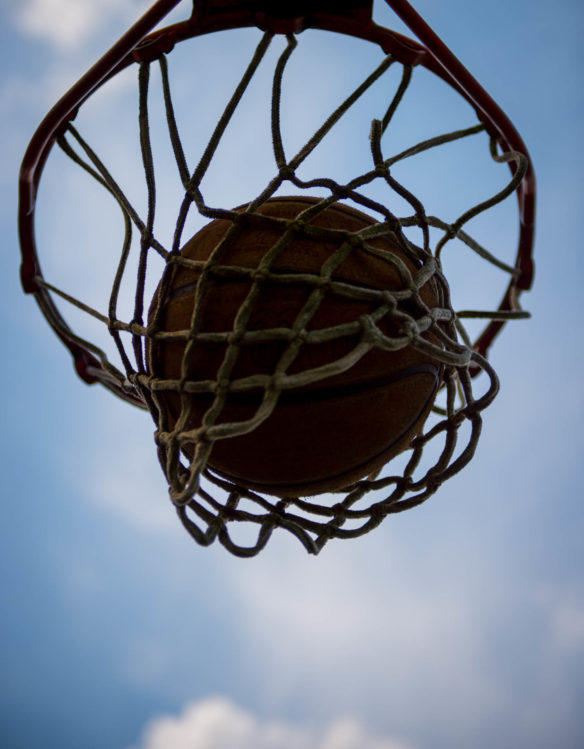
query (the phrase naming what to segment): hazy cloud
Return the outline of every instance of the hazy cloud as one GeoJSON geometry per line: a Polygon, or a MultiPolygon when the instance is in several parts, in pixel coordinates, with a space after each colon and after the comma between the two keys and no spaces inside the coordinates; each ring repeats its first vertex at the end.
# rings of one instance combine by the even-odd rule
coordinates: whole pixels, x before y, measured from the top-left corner
{"type": "Polygon", "coordinates": [[[21,31],[45,40],[59,48],[68,49],[80,45],[95,32],[96,28],[101,27],[108,16],[118,4],[116,0],[27,0],[20,4],[16,18],[21,31]]]}
{"type": "Polygon", "coordinates": [[[263,721],[224,698],[217,697],[187,705],[180,717],[166,716],[153,720],[146,729],[138,749],[227,749],[317,749],[413,749],[411,745],[397,740],[372,736],[358,721],[348,718],[340,718],[321,730],[312,730],[305,727],[277,721],[263,721]]]}
{"type": "Polygon", "coordinates": [[[120,410],[120,403],[112,399],[112,404],[102,408],[103,422],[96,413],[95,429],[95,445],[88,445],[78,458],[78,470],[71,474],[74,485],[87,484],[87,497],[93,505],[137,531],[159,535],[172,534],[178,523],[174,509],[168,497],[167,487],[157,457],[156,448],[153,437],[154,425],[148,415],[138,411],[120,410]]]}
{"type": "Polygon", "coordinates": [[[137,16],[148,6],[147,0],[135,0],[125,6],[117,0],[24,0],[18,7],[16,18],[18,26],[22,32],[45,40],[59,49],[68,50],[80,46],[90,37],[100,30],[114,14],[118,16],[127,16],[129,12],[137,16]]]}
{"type": "Polygon", "coordinates": [[[569,588],[557,590],[549,586],[541,586],[536,590],[535,599],[547,616],[549,631],[549,643],[559,655],[572,654],[584,654],[584,601],[580,592],[569,588]]]}

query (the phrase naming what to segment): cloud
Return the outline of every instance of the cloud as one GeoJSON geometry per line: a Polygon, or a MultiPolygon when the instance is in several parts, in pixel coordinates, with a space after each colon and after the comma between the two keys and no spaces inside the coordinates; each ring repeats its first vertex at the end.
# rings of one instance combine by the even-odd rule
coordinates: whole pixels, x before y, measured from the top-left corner
{"type": "MultiPolygon", "coordinates": [[[[427,575],[422,562],[418,565],[401,547],[396,535],[380,534],[363,544],[329,546],[318,559],[318,566],[292,549],[293,560],[279,550],[257,565],[242,567],[229,582],[242,614],[240,620],[267,685],[265,698],[282,704],[301,692],[308,704],[342,704],[345,710],[352,704],[364,709],[369,694],[383,695],[401,715],[415,716],[411,685],[415,685],[419,701],[442,705],[445,717],[454,704],[464,705],[466,722],[470,724],[498,704],[497,691],[483,649],[489,606],[495,583],[485,575],[480,584],[465,577],[461,570],[457,581],[442,577],[450,564],[444,551],[434,574],[427,575]],[[380,596],[379,575],[384,575],[385,589],[380,596]],[[303,653],[301,658],[290,657],[290,653],[303,653]],[[331,672],[340,677],[331,681],[331,672]]],[[[438,560],[439,547],[428,547],[427,553],[438,560]]],[[[451,713],[444,723],[454,719],[451,713]]]]}
{"type": "Polygon", "coordinates": [[[555,638],[563,649],[578,649],[584,652],[584,606],[569,602],[562,606],[555,612],[554,623],[554,630],[555,638]]]}
{"type": "Polygon", "coordinates": [[[59,49],[67,50],[81,45],[103,25],[110,14],[116,10],[117,0],[27,0],[20,4],[16,18],[19,28],[25,33],[46,40],[59,49]]]}
{"type": "Polygon", "coordinates": [[[534,597],[547,619],[549,631],[549,642],[555,652],[561,656],[573,656],[577,654],[584,654],[584,599],[577,591],[569,589],[556,590],[548,586],[542,586],[537,589],[534,597]]]}
{"type": "Polygon", "coordinates": [[[18,28],[25,34],[45,40],[57,49],[66,52],[82,47],[85,42],[99,33],[113,17],[119,19],[126,25],[137,19],[151,4],[150,0],[132,0],[126,3],[121,3],[116,0],[23,0],[18,6],[15,19],[18,28]]]}
{"type": "Polygon", "coordinates": [[[158,460],[153,436],[154,426],[147,414],[126,406],[116,399],[109,398],[92,417],[92,442],[86,442],[84,448],[77,457],[76,470],[69,470],[73,486],[86,485],[86,496],[93,506],[122,522],[135,531],[159,536],[174,535],[178,522],[174,509],[168,497],[167,487],[158,460]]]}
{"type": "Polygon", "coordinates": [[[276,721],[262,721],[223,697],[215,697],[187,705],[180,717],[166,716],[155,719],[147,726],[138,749],[412,749],[411,745],[393,739],[374,737],[355,719],[339,718],[321,730],[315,730],[302,726],[276,721]]]}

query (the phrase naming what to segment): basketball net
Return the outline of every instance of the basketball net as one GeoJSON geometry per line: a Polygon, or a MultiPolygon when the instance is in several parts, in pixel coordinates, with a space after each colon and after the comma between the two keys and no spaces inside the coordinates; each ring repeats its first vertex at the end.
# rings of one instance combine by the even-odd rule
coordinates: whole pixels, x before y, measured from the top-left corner
{"type": "MultiPolygon", "coordinates": [[[[425,48],[394,34],[392,47],[291,156],[285,141],[282,109],[287,69],[304,40],[294,30],[275,33],[264,15],[256,15],[265,29],[196,163],[188,164],[186,142],[175,111],[169,60],[177,33],[156,32],[151,41],[135,46],[123,66],[137,66],[138,131],[146,194],[145,210],[138,208],[122,187],[114,164],[108,164],[70,119],[54,133],[59,149],[115,201],[122,213],[124,229],[110,294],[99,309],[44,278],[25,252],[23,277],[55,330],[75,355],[79,372],[87,382],[97,381],[133,404],[149,410],[156,423],[155,441],[172,502],[185,528],[197,543],[207,546],[217,540],[235,555],[254,556],[265,546],[275,528],[284,528],[297,537],[309,553],[318,553],[330,538],[353,538],[369,532],[387,516],[420,505],[471,461],[477,447],[484,412],[498,392],[499,381],[485,354],[505,321],[528,317],[518,304],[519,291],[529,285],[526,236],[520,237],[521,250],[515,264],[501,258],[473,235],[466,225],[516,194],[525,202],[525,191],[533,193],[533,179],[526,151],[507,147],[484,115],[457,128],[414,143],[394,154],[387,149],[394,121],[416,77],[416,68],[423,55],[437,63],[425,48]],[[167,332],[159,322],[174,267],[200,272],[200,294],[204,294],[206,279],[223,273],[249,275],[249,269],[221,263],[221,254],[204,263],[181,256],[187,222],[195,211],[203,222],[222,218],[236,227],[261,222],[260,207],[281,194],[318,196],[319,200],[296,219],[282,222],[282,231],[297,232],[330,206],[348,204],[375,216],[377,223],[358,233],[345,232],[326,265],[334,268],[349,247],[372,248],[372,239],[393,235],[417,264],[415,274],[402,267],[403,288],[368,292],[375,310],[353,322],[354,350],[326,366],[291,374],[289,368],[301,348],[348,335],[346,325],[310,330],[308,323],[329,292],[359,299],[363,292],[331,279],[310,312],[287,329],[249,330],[249,314],[238,314],[233,330],[215,334],[201,329],[195,313],[189,329],[167,332]],[[344,372],[372,349],[397,350],[410,346],[426,353],[442,365],[442,387],[426,425],[404,453],[381,470],[339,490],[312,497],[275,496],[248,488],[214,471],[210,464],[215,444],[252,431],[272,415],[282,395],[344,372]],[[270,122],[273,174],[258,193],[249,196],[244,214],[206,199],[204,180],[262,64],[269,64],[273,64],[271,85],[270,122]],[[420,199],[395,172],[442,149],[478,138],[493,163],[507,165],[506,178],[493,193],[451,219],[429,213],[420,199]],[[386,80],[391,70],[393,91],[378,101],[379,115],[369,122],[369,161],[346,179],[324,175],[306,177],[302,170],[327,138],[380,81],[386,80]],[[500,309],[454,309],[442,261],[453,242],[509,280],[500,309]],[[172,232],[162,235],[156,231],[157,201],[165,186],[157,181],[151,105],[154,70],[163,101],[165,127],[183,194],[172,232]],[[231,374],[240,349],[260,341],[289,342],[276,372],[237,380],[231,374]],[[58,307],[67,304],[108,329],[121,365],[101,347],[71,330],[58,307]],[[193,381],[188,375],[196,342],[212,340],[225,346],[220,378],[193,381]],[[173,340],[184,343],[181,379],[167,379],[151,372],[148,347],[173,340]],[[222,420],[221,414],[231,392],[261,392],[255,413],[243,422],[222,420]],[[130,268],[137,268],[132,314],[124,318],[119,310],[119,298],[130,268]],[[147,316],[153,300],[147,282],[153,256],[164,265],[154,314],[147,316]],[[192,397],[205,393],[210,405],[202,425],[191,424],[192,397]],[[181,408],[177,418],[170,424],[163,394],[175,392],[181,408]],[[437,305],[429,307],[419,294],[430,282],[439,290],[437,305]],[[479,318],[488,322],[485,330],[474,342],[466,324],[479,318]],[[382,331],[380,321],[394,321],[395,336],[382,331]],[[274,45],[281,47],[277,57],[269,58],[274,45]]],[[[262,263],[257,282],[282,280],[269,258],[262,263]]],[[[308,293],[322,287],[326,269],[302,276],[308,293]]],[[[366,3],[353,3],[361,19],[366,3]]],[[[346,27],[353,21],[339,12],[339,18],[346,27]]],[[[276,20],[283,26],[292,24],[287,16],[276,20]]]]}

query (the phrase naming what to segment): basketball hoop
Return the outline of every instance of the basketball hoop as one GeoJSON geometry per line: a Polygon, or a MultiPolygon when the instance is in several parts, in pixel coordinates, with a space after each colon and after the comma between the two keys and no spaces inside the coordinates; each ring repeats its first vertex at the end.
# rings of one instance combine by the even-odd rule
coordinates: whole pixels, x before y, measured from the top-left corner
{"type": "Polygon", "coordinates": [[[89,384],[100,383],[120,397],[153,414],[159,459],[178,515],[191,536],[202,546],[217,540],[240,557],[259,553],[276,527],[290,531],[314,554],[329,540],[366,534],[387,516],[421,504],[472,459],[480,435],[483,411],[495,398],[499,381],[486,356],[506,322],[527,317],[518,299],[531,286],[535,180],[526,147],[508,118],[405,0],[386,0],[419,42],[373,23],[371,0],[266,3],[259,0],[196,0],[189,20],[152,32],[180,0],[159,0],[51,110],[34,135],[22,164],[20,187],[21,278],[25,291],[33,294],[53,330],[72,353],[78,375],[89,384]],[[124,229],[109,295],[99,309],[43,275],[37,253],[35,212],[41,176],[54,150],[67,157],[120,208],[124,229]],[[286,142],[283,106],[288,69],[303,44],[303,33],[315,30],[352,37],[381,48],[381,59],[336,106],[292,157],[286,142]],[[260,37],[193,168],[186,155],[185,136],[178,122],[169,61],[180,44],[212,33],[256,28],[260,37]],[[271,77],[268,145],[274,172],[242,205],[213,205],[206,197],[205,179],[234,117],[277,46],[271,77]],[[140,154],[145,182],[146,211],[138,210],[118,176],[74,122],[96,93],[136,66],[140,154]],[[397,173],[401,166],[478,138],[490,163],[508,165],[503,184],[452,219],[435,215],[397,173]],[[387,140],[419,69],[448,85],[476,119],[389,154],[387,140]],[[368,161],[347,177],[303,171],[325,141],[374,90],[379,99],[378,114],[370,120],[368,161]],[[443,259],[454,243],[503,277],[502,300],[489,309],[455,309],[443,259]],[[159,71],[161,108],[181,193],[172,231],[157,230],[157,200],[162,191],[153,148],[153,70],[159,71]],[[519,203],[517,247],[514,260],[503,259],[475,237],[467,226],[514,195],[519,203]],[[114,354],[72,329],[61,310],[65,306],[107,330],[114,354]],[[132,308],[126,317],[119,313],[131,266],[135,269],[132,308]],[[375,87],[386,81],[390,70],[399,74],[382,100],[375,87]],[[473,341],[466,324],[474,319],[487,321],[473,341]],[[254,529],[252,537],[237,541],[237,528],[254,529]],[[194,214],[199,222],[194,236],[184,235],[194,214]],[[163,269],[157,274],[150,269],[155,260],[163,269]]]}

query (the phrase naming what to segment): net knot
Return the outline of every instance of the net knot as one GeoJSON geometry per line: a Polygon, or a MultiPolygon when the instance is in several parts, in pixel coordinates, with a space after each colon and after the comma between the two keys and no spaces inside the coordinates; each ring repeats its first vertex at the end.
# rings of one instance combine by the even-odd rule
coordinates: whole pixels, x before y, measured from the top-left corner
{"type": "Polygon", "coordinates": [[[369,343],[374,344],[378,341],[380,333],[375,322],[370,315],[365,314],[360,316],[359,321],[363,330],[363,334],[361,340],[365,343],[369,343]]]}
{"type": "Polygon", "coordinates": [[[233,346],[239,346],[245,334],[245,329],[238,329],[233,331],[228,334],[227,341],[228,345],[233,346]]]}
{"type": "Polygon", "coordinates": [[[295,176],[295,169],[287,164],[280,166],[279,171],[279,176],[284,180],[292,180],[295,176]]]}
{"type": "MultiPolygon", "coordinates": [[[[205,446],[213,442],[213,440],[209,433],[209,427],[203,426],[196,430],[196,443],[201,446],[205,446]]],[[[189,444],[193,442],[194,437],[189,437],[187,432],[186,435],[185,444],[189,444]]]]}
{"type": "Polygon", "coordinates": [[[293,232],[299,234],[305,233],[306,222],[302,219],[297,217],[296,218],[288,222],[287,228],[293,232]]]}
{"type": "Polygon", "coordinates": [[[217,395],[222,395],[227,393],[230,391],[231,385],[229,378],[223,377],[217,380],[215,388],[217,395]]]}
{"type": "Polygon", "coordinates": [[[306,329],[305,328],[301,328],[301,329],[296,330],[294,334],[294,339],[302,344],[305,344],[307,339],[308,334],[306,329]]]}
{"type": "Polygon", "coordinates": [[[331,511],[333,515],[333,521],[337,523],[345,521],[346,515],[346,508],[341,502],[335,504],[331,507],[331,511]]]}
{"type": "Polygon", "coordinates": [[[394,312],[397,308],[398,304],[394,292],[388,290],[384,290],[382,294],[383,303],[388,306],[391,312],[394,312]]]}
{"type": "Polygon", "coordinates": [[[273,375],[266,384],[265,389],[268,392],[274,392],[279,393],[283,390],[282,385],[285,378],[284,376],[278,373],[273,375]]]}
{"type": "Polygon", "coordinates": [[[358,234],[349,234],[345,237],[344,241],[349,244],[353,248],[360,248],[364,246],[365,240],[358,234]]]}
{"type": "Polygon", "coordinates": [[[261,283],[268,279],[270,274],[268,269],[264,267],[258,267],[252,274],[253,280],[259,283],[261,283]]]}
{"type": "Polygon", "coordinates": [[[400,326],[400,333],[405,336],[412,340],[416,339],[419,335],[419,330],[418,325],[416,321],[412,319],[407,319],[402,322],[400,326]]]}
{"type": "Polygon", "coordinates": [[[322,289],[326,290],[331,287],[334,282],[330,277],[326,276],[321,276],[314,280],[313,285],[315,289],[322,289]]]}

